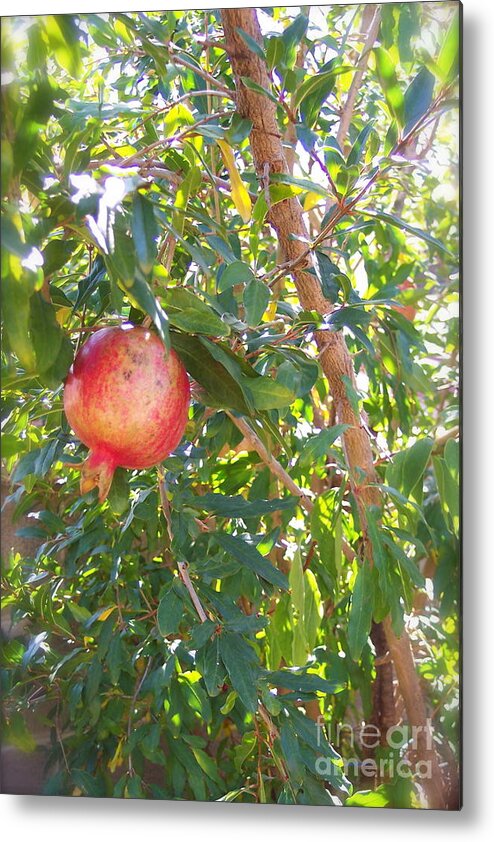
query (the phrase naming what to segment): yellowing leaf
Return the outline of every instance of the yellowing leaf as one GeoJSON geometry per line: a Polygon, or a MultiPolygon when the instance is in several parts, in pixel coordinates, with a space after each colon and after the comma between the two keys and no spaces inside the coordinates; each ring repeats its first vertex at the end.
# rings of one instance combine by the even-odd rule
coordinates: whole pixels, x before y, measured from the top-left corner
{"type": "Polygon", "coordinates": [[[274,298],[270,303],[264,315],[263,320],[267,322],[270,322],[274,320],[276,316],[278,302],[274,298]]]}
{"type": "Polygon", "coordinates": [[[116,606],[114,605],[106,609],[98,618],[98,622],[102,622],[107,619],[108,616],[115,610],[116,606]]]}
{"type": "Polygon", "coordinates": [[[123,740],[125,739],[121,738],[117,746],[117,748],[112,758],[108,763],[108,768],[112,774],[115,773],[116,769],[122,765],[124,761],[122,754],[123,740]]]}
{"type": "Polygon", "coordinates": [[[231,184],[231,193],[233,202],[244,223],[247,223],[251,217],[252,206],[249,194],[245,186],[242,181],[236,166],[232,149],[226,141],[222,140],[216,140],[219,146],[221,151],[224,163],[229,172],[231,184]]]}
{"type": "Polygon", "coordinates": [[[63,326],[70,315],[72,311],[72,309],[68,307],[62,307],[58,308],[56,312],[56,319],[59,325],[63,326]]]}
{"type": "Polygon", "coordinates": [[[312,209],[319,204],[322,200],[321,195],[313,192],[310,192],[306,194],[303,205],[304,211],[308,211],[312,209]]]}

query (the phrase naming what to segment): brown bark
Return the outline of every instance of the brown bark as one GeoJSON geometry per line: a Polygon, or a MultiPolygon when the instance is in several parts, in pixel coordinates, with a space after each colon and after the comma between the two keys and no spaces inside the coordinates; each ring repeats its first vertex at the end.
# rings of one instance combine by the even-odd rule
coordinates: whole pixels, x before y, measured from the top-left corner
{"type": "Polygon", "coordinates": [[[423,768],[428,771],[422,782],[424,791],[430,808],[439,809],[446,809],[446,804],[444,786],[436,752],[433,743],[432,728],[416,671],[409,637],[403,633],[399,639],[393,631],[390,616],[383,623],[390,653],[395,667],[401,694],[404,700],[409,724],[414,730],[414,737],[411,760],[417,763],[426,764],[423,768]]]}
{"type": "MultiPolygon", "coordinates": [[[[267,173],[289,173],[274,104],[264,96],[247,88],[242,82],[241,77],[248,77],[266,91],[271,87],[265,61],[248,49],[237,29],[242,29],[262,47],[263,41],[255,9],[223,9],[221,13],[224,31],[236,84],[237,95],[236,104],[238,113],[252,121],[250,140],[255,169],[259,179],[265,178],[267,173]]],[[[372,504],[380,505],[380,494],[369,484],[377,481],[369,437],[359,417],[355,414],[347,393],[344,377],[355,387],[355,376],[352,362],[342,332],[320,331],[316,335],[321,364],[328,381],[338,422],[350,425],[344,436],[344,448],[351,484],[360,513],[367,555],[371,555],[371,549],[366,538],[365,521],[366,507],[372,504]]],[[[300,260],[291,271],[300,302],[305,309],[314,310],[323,315],[331,313],[332,305],[324,296],[316,278],[306,270],[313,265],[309,254],[303,261],[299,259],[306,251],[307,232],[299,199],[293,197],[273,205],[269,212],[268,221],[277,233],[279,245],[285,261],[300,260]]],[[[398,641],[387,622],[386,635],[410,721],[426,727],[426,710],[408,639],[405,632],[398,641]]],[[[431,781],[424,781],[429,807],[444,807],[440,774],[431,781]]],[[[431,754],[421,742],[418,759],[430,759],[431,754]]]]}

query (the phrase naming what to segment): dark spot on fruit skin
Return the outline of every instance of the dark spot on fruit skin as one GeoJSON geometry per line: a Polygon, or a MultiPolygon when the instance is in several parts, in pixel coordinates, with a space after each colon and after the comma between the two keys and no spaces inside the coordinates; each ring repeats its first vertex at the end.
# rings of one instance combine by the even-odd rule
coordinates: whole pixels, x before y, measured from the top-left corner
{"type": "Polygon", "coordinates": [[[122,373],[123,376],[126,381],[130,380],[130,379],[132,375],[132,371],[127,369],[124,369],[122,373]]]}
{"type": "Polygon", "coordinates": [[[156,386],[160,388],[164,385],[163,384],[162,380],[158,378],[155,382],[156,382],[156,386]]]}

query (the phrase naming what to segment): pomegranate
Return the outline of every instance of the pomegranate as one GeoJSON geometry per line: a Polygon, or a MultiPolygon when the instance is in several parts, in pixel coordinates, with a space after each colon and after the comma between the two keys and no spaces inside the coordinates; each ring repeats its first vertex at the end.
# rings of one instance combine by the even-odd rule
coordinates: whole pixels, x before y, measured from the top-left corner
{"type": "Polygon", "coordinates": [[[117,466],[134,469],[150,468],[165,458],[180,442],[187,421],[190,398],[190,389],[186,370],[173,349],[167,355],[161,340],[152,332],[142,327],[125,325],[99,329],[85,343],[77,355],[65,383],[64,394],[64,407],[68,422],[78,437],[89,449],[88,458],[81,465],[81,493],[85,493],[98,486],[100,502],[106,498],[117,466]]]}

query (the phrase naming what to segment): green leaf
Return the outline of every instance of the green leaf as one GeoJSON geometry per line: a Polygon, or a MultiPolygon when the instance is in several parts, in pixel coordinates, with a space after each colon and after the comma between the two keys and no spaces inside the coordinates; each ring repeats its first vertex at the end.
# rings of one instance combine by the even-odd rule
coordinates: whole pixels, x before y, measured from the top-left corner
{"type": "Polygon", "coordinates": [[[259,576],[282,590],[288,590],[288,582],[286,576],[272,564],[269,560],[262,556],[253,544],[249,544],[239,536],[235,536],[225,533],[214,533],[214,540],[227,552],[259,576]]]}
{"type": "Polygon", "coordinates": [[[393,458],[392,464],[386,469],[386,481],[388,485],[402,491],[408,497],[417,486],[421,480],[431,455],[433,444],[432,439],[426,438],[417,441],[416,443],[406,450],[396,454],[393,458]]]}
{"type": "Polygon", "coordinates": [[[378,76],[381,84],[390,113],[397,121],[399,126],[403,127],[405,121],[404,102],[404,98],[395,71],[395,66],[387,50],[383,47],[376,47],[374,51],[378,76]]]}
{"type": "Polygon", "coordinates": [[[158,333],[166,348],[170,348],[170,341],[167,315],[154,295],[147,281],[142,277],[137,276],[131,290],[127,294],[134,304],[150,316],[156,328],[158,333]]]}
{"type": "Polygon", "coordinates": [[[354,585],[348,627],[348,642],[351,656],[354,661],[358,661],[370,633],[374,604],[374,585],[371,568],[368,561],[364,561],[358,571],[354,585]]]}
{"type": "Polygon", "coordinates": [[[146,277],[151,274],[156,258],[156,242],[158,234],[158,230],[152,202],[137,191],[133,198],[131,227],[137,260],[140,267],[143,273],[146,277]]]}
{"type": "Polygon", "coordinates": [[[214,697],[221,692],[225,677],[226,671],[220,656],[219,638],[216,635],[212,640],[208,640],[203,647],[198,650],[196,656],[196,664],[197,668],[203,677],[209,696],[214,697]]]}
{"type": "Polygon", "coordinates": [[[385,212],[373,212],[362,209],[361,213],[366,216],[378,219],[393,226],[412,234],[437,249],[449,255],[450,257],[455,258],[454,254],[439,240],[426,232],[411,225],[401,218],[385,212]]]}
{"type": "Polygon", "coordinates": [[[304,467],[312,465],[320,459],[328,455],[329,449],[349,426],[348,424],[338,424],[331,427],[323,429],[316,435],[309,438],[303,446],[299,456],[298,464],[304,467]]]}
{"type": "Polygon", "coordinates": [[[120,516],[127,510],[130,500],[130,490],[128,472],[121,468],[117,468],[114,474],[109,493],[107,498],[110,508],[115,515],[120,516]]]}
{"type": "Polygon", "coordinates": [[[67,335],[63,333],[61,343],[55,360],[48,368],[39,375],[39,379],[43,385],[54,391],[63,383],[68,373],[74,358],[74,350],[71,342],[67,335]]]}
{"type": "Polygon", "coordinates": [[[227,265],[222,272],[218,279],[217,286],[218,292],[222,292],[236,285],[247,283],[256,278],[251,269],[247,264],[237,260],[227,265]]]}
{"type": "Polygon", "coordinates": [[[48,369],[54,362],[60,349],[63,333],[56,319],[55,311],[51,303],[47,302],[39,292],[32,295],[30,303],[30,327],[33,345],[36,356],[37,370],[41,373],[48,369]]]}
{"type": "Polygon", "coordinates": [[[265,56],[264,50],[262,46],[248,33],[240,27],[236,27],[236,32],[240,35],[242,39],[249,49],[253,53],[263,60],[264,60],[265,56]]]}
{"type": "Polygon", "coordinates": [[[205,302],[195,293],[183,287],[177,287],[166,290],[164,298],[170,323],[188,333],[194,333],[220,337],[228,336],[231,332],[228,324],[205,302]]]}
{"type": "Polygon", "coordinates": [[[340,285],[336,279],[340,274],[340,270],[338,266],[331,261],[324,253],[316,250],[315,254],[318,271],[318,276],[321,284],[321,288],[324,296],[327,300],[334,304],[337,302],[340,289],[340,285]]]}
{"type": "Polygon", "coordinates": [[[42,478],[47,474],[62,448],[62,443],[58,438],[54,438],[40,448],[34,449],[23,456],[17,463],[11,477],[12,483],[17,483],[23,480],[27,476],[32,474],[42,478]]]}
{"type": "Polygon", "coordinates": [[[302,693],[306,692],[311,693],[318,691],[327,694],[337,693],[344,689],[345,685],[338,681],[325,680],[315,673],[294,668],[271,671],[265,671],[263,677],[269,684],[289,690],[302,693]]]}
{"type": "Polygon", "coordinates": [[[220,786],[223,786],[223,779],[219,776],[215,762],[206,752],[199,748],[192,747],[191,749],[197,762],[204,773],[212,780],[220,786]]]}
{"type": "Polygon", "coordinates": [[[275,35],[268,38],[267,42],[266,57],[265,55],[267,66],[270,71],[282,64],[285,53],[285,46],[280,36],[275,35]]]}
{"type": "Polygon", "coordinates": [[[282,409],[290,405],[296,399],[296,394],[291,388],[280,382],[271,378],[266,376],[254,378],[244,378],[245,385],[249,390],[253,398],[254,406],[258,410],[282,409]]]}
{"type": "Polygon", "coordinates": [[[281,40],[284,46],[284,63],[288,68],[292,68],[296,60],[298,46],[302,43],[307,31],[309,20],[307,16],[299,13],[292,23],[287,26],[281,35],[281,40]]]}
{"type": "Polygon", "coordinates": [[[196,194],[202,182],[202,173],[200,167],[196,166],[192,166],[187,173],[182,182],[177,189],[176,193],[174,207],[180,209],[173,213],[172,222],[177,232],[182,236],[184,231],[185,221],[185,213],[190,197],[196,194]]]}
{"type": "Polygon", "coordinates": [[[367,142],[370,132],[373,131],[373,122],[369,121],[360,132],[357,137],[347,158],[347,166],[353,166],[359,164],[367,142]]]}
{"type": "Polygon", "coordinates": [[[305,586],[304,577],[300,554],[300,551],[297,549],[292,560],[289,575],[289,583],[291,594],[291,606],[290,616],[292,631],[292,664],[298,666],[304,666],[307,660],[308,652],[307,642],[305,632],[304,614],[305,598],[305,586]]]}
{"type": "Polygon", "coordinates": [[[416,564],[392,538],[388,532],[383,532],[381,536],[383,541],[389,549],[394,558],[398,564],[401,572],[405,572],[413,584],[420,588],[424,588],[424,578],[420,572],[416,564]]]}
{"type": "Polygon", "coordinates": [[[243,299],[247,324],[253,327],[259,324],[268,304],[270,297],[270,290],[268,285],[262,281],[253,277],[248,283],[244,291],[243,299]]]}
{"type": "Polygon", "coordinates": [[[265,499],[247,500],[240,495],[228,496],[216,493],[207,493],[197,497],[194,504],[201,510],[206,511],[212,514],[232,518],[244,518],[258,517],[273,512],[293,508],[299,501],[294,497],[288,497],[281,499],[265,499]]]}
{"type": "Polygon", "coordinates": [[[371,807],[376,808],[388,807],[390,805],[388,797],[382,792],[362,790],[355,793],[346,799],[343,806],[356,807],[363,807],[367,808],[371,807]]]}
{"type": "Polygon", "coordinates": [[[18,280],[10,275],[2,277],[2,295],[3,323],[11,349],[16,355],[24,369],[28,371],[34,371],[36,364],[35,352],[29,330],[30,324],[30,302],[31,292],[22,280],[18,280]]]}
{"type": "Polygon", "coordinates": [[[47,33],[51,48],[53,49],[57,62],[75,79],[80,79],[82,72],[82,66],[80,45],[81,43],[81,33],[76,24],[72,15],[48,15],[44,17],[44,26],[47,33]]]}
{"type": "Polygon", "coordinates": [[[433,74],[426,67],[422,67],[410,84],[405,93],[404,98],[404,113],[405,125],[404,132],[405,136],[423,116],[431,104],[435,82],[433,74]]]}
{"type": "Polygon", "coordinates": [[[453,476],[444,458],[437,456],[433,456],[433,468],[442,507],[445,513],[446,519],[453,533],[457,535],[459,531],[459,518],[460,496],[458,483],[453,476]]]}
{"type": "Polygon", "coordinates": [[[190,374],[205,391],[205,404],[214,407],[234,409],[242,414],[250,415],[251,411],[241,387],[233,375],[211,354],[210,347],[197,337],[181,334],[173,331],[171,335],[172,346],[176,351],[190,374]]]}
{"type": "Polygon", "coordinates": [[[437,60],[436,67],[442,81],[447,82],[451,80],[457,72],[459,56],[460,36],[460,24],[459,11],[456,11],[445,37],[437,60]]]}
{"type": "Polygon", "coordinates": [[[184,614],[184,603],[181,597],[177,593],[173,583],[161,598],[159,604],[157,611],[157,623],[160,634],[164,637],[174,634],[178,631],[179,626],[184,614]]]}
{"type": "Polygon", "coordinates": [[[229,143],[230,146],[236,146],[241,144],[249,135],[253,125],[251,119],[241,117],[236,111],[232,116],[230,125],[224,135],[225,140],[229,143]]]}
{"type": "Polygon", "coordinates": [[[250,713],[254,713],[257,708],[257,681],[259,670],[258,658],[253,648],[238,634],[228,631],[223,631],[219,636],[220,655],[225,666],[232,684],[242,702],[250,713]]]}
{"type": "MultiPolygon", "coordinates": [[[[311,106],[311,113],[317,104],[321,106],[333,89],[337,75],[351,71],[353,68],[346,66],[342,66],[336,63],[340,59],[335,59],[330,62],[331,67],[305,79],[298,87],[293,95],[292,106],[294,109],[301,106],[304,101],[310,98],[311,106]]],[[[310,121],[307,125],[311,125],[310,121]]]]}
{"type": "Polygon", "coordinates": [[[265,89],[260,85],[248,77],[244,76],[240,76],[241,80],[245,87],[250,90],[264,97],[269,99],[277,105],[279,104],[277,99],[270,90],[265,89]]]}

